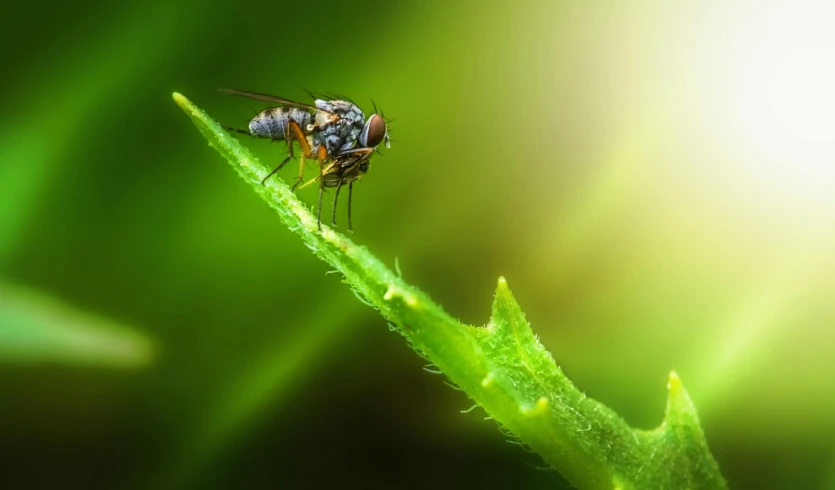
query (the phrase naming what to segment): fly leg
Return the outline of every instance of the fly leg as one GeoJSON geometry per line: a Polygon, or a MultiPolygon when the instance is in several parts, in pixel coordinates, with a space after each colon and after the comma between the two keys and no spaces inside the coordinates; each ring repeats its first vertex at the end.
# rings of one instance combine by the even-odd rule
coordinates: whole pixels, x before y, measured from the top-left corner
{"type": "MultiPolygon", "coordinates": [[[[293,152],[293,145],[292,134],[290,130],[290,125],[289,123],[285,126],[284,137],[288,151],[287,157],[264,178],[260,184],[265,185],[266,181],[273,175],[280,171],[287,162],[294,157],[293,152]]],[[[290,121],[290,123],[294,123],[294,121],[290,121]]]]}
{"type": "Polygon", "coordinates": [[[297,180],[294,184],[291,189],[291,191],[294,191],[297,186],[303,181],[303,175],[305,159],[304,156],[301,156],[300,159],[299,171],[298,175],[297,180]]]}
{"type": "Polygon", "coordinates": [[[319,231],[321,231],[321,216],[322,198],[324,191],[324,187],[323,170],[324,162],[320,162],[319,169],[319,176],[318,178],[320,183],[319,188],[319,192],[317,212],[317,226],[319,231]]]}
{"type": "Polygon", "coordinates": [[[353,182],[349,182],[348,195],[348,231],[352,231],[351,214],[352,191],[353,182]]]}
{"type": "Polygon", "coordinates": [[[324,185],[320,183],[319,192],[318,202],[317,209],[317,228],[320,232],[321,230],[321,216],[322,198],[324,191],[324,185]]]}
{"type": "MultiPolygon", "coordinates": [[[[311,149],[309,155],[305,155],[301,157],[300,167],[297,181],[293,186],[291,190],[294,190],[303,180],[304,157],[311,158],[311,155],[319,163],[320,171],[320,176],[323,174],[321,170],[327,159],[327,152],[323,146],[317,146],[315,150],[311,149]]],[[[321,177],[318,177],[312,179],[303,185],[302,188],[321,177]]],[[[309,147],[309,140],[308,145],[309,147]]]]}
{"type": "Polygon", "coordinates": [[[337,203],[340,190],[343,184],[343,180],[340,180],[337,185],[336,188],[333,202],[332,215],[332,225],[336,227],[336,219],[337,203]]]}
{"type": "Polygon", "coordinates": [[[283,161],[264,178],[260,184],[265,185],[267,179],[281,170],[286,163],[291,159],[294,157],[292,155],[288,155],[283,161]]]}
{"type": "Polygon", "coordinates": [[[293,141],[297,141],[302,151],[302,156],[300,159],[300,170],[299,177],[293,189],[302,181],[304,158],[316,158],[312,151],[310,145],[300,125],[295,120],[289,120],[285,128],[284,135],[288,148],[288,156],[269,174],[261,181],[263,186],[268,178],[280,170],[288,161],[294,157],[293,148],[293,141]]]}
{"type": "Polygon", "coordinates": [[[327,152],[322,146],[318,146],[318,153],[315,157],[319,164],[319,175],[309,180],[300,187],[303,188],[314,182],[322,180],[324,176],[339,170],[334,170],[339,164],[339,160],[328,160],[327,152]]]}

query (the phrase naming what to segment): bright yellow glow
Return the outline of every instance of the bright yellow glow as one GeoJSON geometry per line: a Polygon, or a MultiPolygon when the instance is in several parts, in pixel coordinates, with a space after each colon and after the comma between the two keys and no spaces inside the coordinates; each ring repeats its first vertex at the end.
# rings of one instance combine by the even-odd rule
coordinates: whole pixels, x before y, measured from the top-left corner
{"type": "Polygon", "coordinates": [[[832,27],[835,9],[831,2],[799,2],[776,7],[747,9],[735,11],[727,32],[727,49],[713,54],[722,60],[714,77],[721,77],[726,83],[723,88],[720,84],[716,121],[728,125],[728,148],[743,172],[743,177],[754,185],[761,185],[770,198],[784,200],[786,204],[809,208],[821,204],[835,192],[835,31],[832,27]]]}

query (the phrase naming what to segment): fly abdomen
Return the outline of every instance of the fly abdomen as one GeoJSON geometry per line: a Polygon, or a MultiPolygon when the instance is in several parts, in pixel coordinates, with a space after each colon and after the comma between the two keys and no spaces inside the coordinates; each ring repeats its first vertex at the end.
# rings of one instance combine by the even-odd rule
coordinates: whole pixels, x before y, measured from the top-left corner
{"type": "Polygon", "coordinates": [[[305,133],[307,127],[311,122],[312,117],[310,113],[304,110],[293,107],[274,107],[266,110],[258,114],[250,121],[249,126],[250,133],[255,136],[277,140],[284,140],[288,123],[292,120],[296,122],[302,129],[305,133]]]}

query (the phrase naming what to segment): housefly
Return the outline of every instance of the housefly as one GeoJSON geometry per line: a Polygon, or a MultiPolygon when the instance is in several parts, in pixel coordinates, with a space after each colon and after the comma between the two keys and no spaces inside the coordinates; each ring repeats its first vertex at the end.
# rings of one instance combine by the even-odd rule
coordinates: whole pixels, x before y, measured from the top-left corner
{"type": "Polygon", "coordinates": [[[320,175],[312,181],[319,180],[319,201],[317,217],[321,229],[321,207],[322,195],[326,186],[335,188],[333,208],[333,222],[334,226],[337,200],[342,186],[348,184],[348,229],[351,230],[351,210],[352,184],[367,172],[371,156],[383,141],[386,147],[391,147],[386,118],[375,111],[370,117],[366,118],[362,110],[353,102],[339,99],[327,100],[317,98],[312,105],[270,95],[232,89],[220,89],[221,92],[237,95],[272,103],[277,105],[257,114],[250,122],[247,129],[225,128],[228,130],[271,140],[285,140],[289,154],[275,169],[262,180],[262,184],[294,157],[293,143],[297,142],[301,150],[299,173],[293,190],[303,181],[304,159],[317,160],[320,175]]]}

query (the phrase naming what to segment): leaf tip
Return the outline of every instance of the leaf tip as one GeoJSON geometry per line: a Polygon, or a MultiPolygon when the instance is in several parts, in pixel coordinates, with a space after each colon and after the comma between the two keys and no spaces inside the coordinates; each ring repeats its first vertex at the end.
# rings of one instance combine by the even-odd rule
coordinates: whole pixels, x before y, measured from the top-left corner
{"type": "Polygon", "coordinates": [[[500,276],[498,279],[493,304],[493,320],[495,321],[499,317],[506,320],[511,317],[521,317],[522,314],[504,276],[500,276]]]}
{"type": "Polygon", "coordinates": [[[182,107],[185,107],[190,104],[190,101],[184,96],[178,92],[172,92],[172,97],[176,103],[182,107]]]}
{"type": "Polygon", "coordinates": [[[683,388],[681,381],[679,377],[675,371],[671,371],[669,375],[668,382],[668,387],[669,393],[671,398],[675,396],[679,396],[683,388]]]}
{"type": "Polygon", "coordinates": [[[497,289],[505,288],[506,290],[508,287],[507,282],[505,277],[501,275],[498,279],[497,283],[497,289]]]}
{"type": "Polygon", "coordinates": [[[507,281],[503,275],[498,278],[495,294],[494,304],[494,308],[501,303],[515,303],[515,300],[509,288],[507,281]]]}
{"type": "MultiPolygon", "coordinates": [[[[498,280],[492,307],[492,313],[490,321],[487,325],[488,331],[495,333],[503,331],[514,331],[517,335],[524,334],[528,340],[535,341],[531,330],[520,307],[508,286],[507,280],[502,276],[498,280]]],[[[514,337],[514,342],[518,342],[520,338],[514,337]]]]}
{"type": "Polygon", "coordinates": [[[676,458],[691,467],[688,473],[692,476],[709,484],[703,488],[727,489],[727,485],[722,477],[717,464],[710,453],[701,425],[696,408],[677,373],[673,372],[669,374],[668,389],[669,393],[664,422],[660,428],[668,443],[678,447],[676,458]]]}
{"type": "Polygon", "coordinates": [[[665,423],[672,425],[686,425],[699,424],[695,407],[681,380],[675,371],[671,371],[668,380],[668,399],[667,408],[665,416],[665,423]]]}

